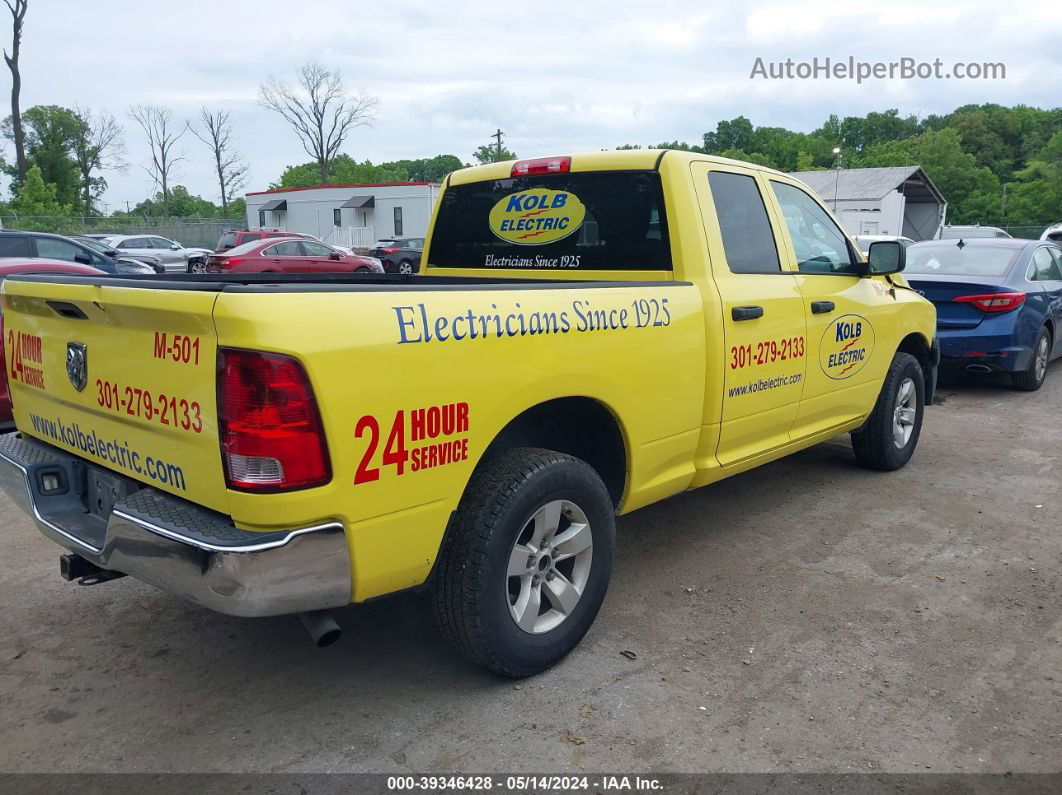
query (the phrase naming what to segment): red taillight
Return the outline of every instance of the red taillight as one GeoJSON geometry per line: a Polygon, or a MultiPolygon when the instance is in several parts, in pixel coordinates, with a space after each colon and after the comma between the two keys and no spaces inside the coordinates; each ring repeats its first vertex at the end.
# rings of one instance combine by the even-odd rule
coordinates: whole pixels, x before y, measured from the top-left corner
{"type": "Polygon", "coordinates": [[[544,158],[517,161],[513,166],[511,172],[512,177],[546,174],[569,173],[571,165],[571,157],[566,156],[562,157],[544,158]]]}
{"type": "Polygon", "coordinates": [[[952,299],[956,302],[972,304],[986,312],[1006,312],[1017,308],[1023,304],[1026,298],[1026,293],[995,293],[989,294],[960,296],[952,299]]]}
{"type": "Polygon", "coordinates": [[[395,254],[400,250],[397,248],[384,248],[379,251],[384,255],[391,255],[395,254]]]}
{"type": "Polygon", "coordinates": [[[305,370],[299,361],[289,356],[236,349],[219,349],[218,403],[221,449],[228,488],[257,492],[274,492],[308,488],[325,484],[332,478],[326,440],[317,405],[305,370]]]}

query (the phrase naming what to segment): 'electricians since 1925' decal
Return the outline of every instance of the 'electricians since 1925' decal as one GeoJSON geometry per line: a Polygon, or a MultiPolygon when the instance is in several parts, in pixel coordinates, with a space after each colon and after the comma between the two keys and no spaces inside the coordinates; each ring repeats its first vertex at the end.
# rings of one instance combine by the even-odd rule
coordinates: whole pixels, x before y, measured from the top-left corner
{"type": "Polygon", "coordinates": [[[576,195],[566,191],[537,188],[511,194],[498,201],[489,213],[489,226],[495,236],[507,242],[519,245],[540,245],[559,241],[576,232],[585,220],[586,208],[576,195]]]}
{"type": "Polygon", "coordinates": [[[837,380],[850,378],[860,371],[867,363],[872,355],[875,339],[873,327],[866,318],[858,315],[844,315],[831,322],[825,329],[820,346],[820,365],[824,373],[829,377],[837,380]]]}

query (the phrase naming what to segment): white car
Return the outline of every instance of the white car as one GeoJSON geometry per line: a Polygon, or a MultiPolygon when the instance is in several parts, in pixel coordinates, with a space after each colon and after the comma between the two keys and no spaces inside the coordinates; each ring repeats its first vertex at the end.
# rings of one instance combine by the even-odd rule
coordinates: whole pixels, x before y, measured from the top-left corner
{"type": "Polygon", "coordinates": [[[151,255],[161,260],[165,272],[187,272],[192,271],[196,263],[203,264],[213,252],[209,249],[201,248],[185,248],[178,242],[158,236],[143,235],[113,235],[104,240],[105,244],[123,254],[151,255]]]}
{"type": "Polygon", "coordinates": [[[1047,227],[1039,239],[1045,241],[1051,241],[1062,244],[1062,222],[1060,222],[1047,227]]]}

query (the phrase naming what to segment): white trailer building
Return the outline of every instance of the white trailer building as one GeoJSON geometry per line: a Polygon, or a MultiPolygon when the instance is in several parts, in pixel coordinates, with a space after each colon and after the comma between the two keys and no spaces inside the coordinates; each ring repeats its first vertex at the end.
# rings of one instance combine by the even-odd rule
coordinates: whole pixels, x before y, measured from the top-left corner
{"type": "Polygon", "coordinates": [[[835,169],[819,171],[796,172],[791,175],[808,184],[834,211],[851,235],[892,235],[908,237],[916,241],[933,239],[946,217],[947,202],[922,169],[918,165],[902,167],[835,169]]]}
{"type": "Polygon", "coordinates": [[[249,229],[279,229],[313,235],[329,243],[348,247],[369,248],[376,240],[392,237],[425,237],[433,206],[440,192],[440,184],[427,182],[390,183],[324,186],[253,192],[245,194],[247,210],[247,225],[249,229]]]}

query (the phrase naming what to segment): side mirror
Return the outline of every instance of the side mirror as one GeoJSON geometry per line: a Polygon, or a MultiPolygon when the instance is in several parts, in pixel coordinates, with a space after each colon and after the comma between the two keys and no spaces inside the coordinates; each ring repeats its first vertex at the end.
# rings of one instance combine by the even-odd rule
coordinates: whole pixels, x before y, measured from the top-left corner
{"type": "Polygon", "coordinates": [[[116,249],[108,248],[104,253],[107,257],[114,258],[120,255],[116,249]]]}
{"type": "Polygon", "coordinates": [[[342,255],[339,252],[333,251],[329,253],[329,259],[338,261],[342,259],[342,255]]]}
{"type": "Polygon", "coordinates": [[[175,251],[180,250],[181,246],[177,243],[173,243],[172,245],[171,243],[170,250],[171,250],[175,251]]]}
{"type": "Polygon", "coordinates": [[[899,241],[876,241],[870,244],[867,267],[867,275],[883,275],[902,272],[906,264],[906,247],[899,241]]]}

